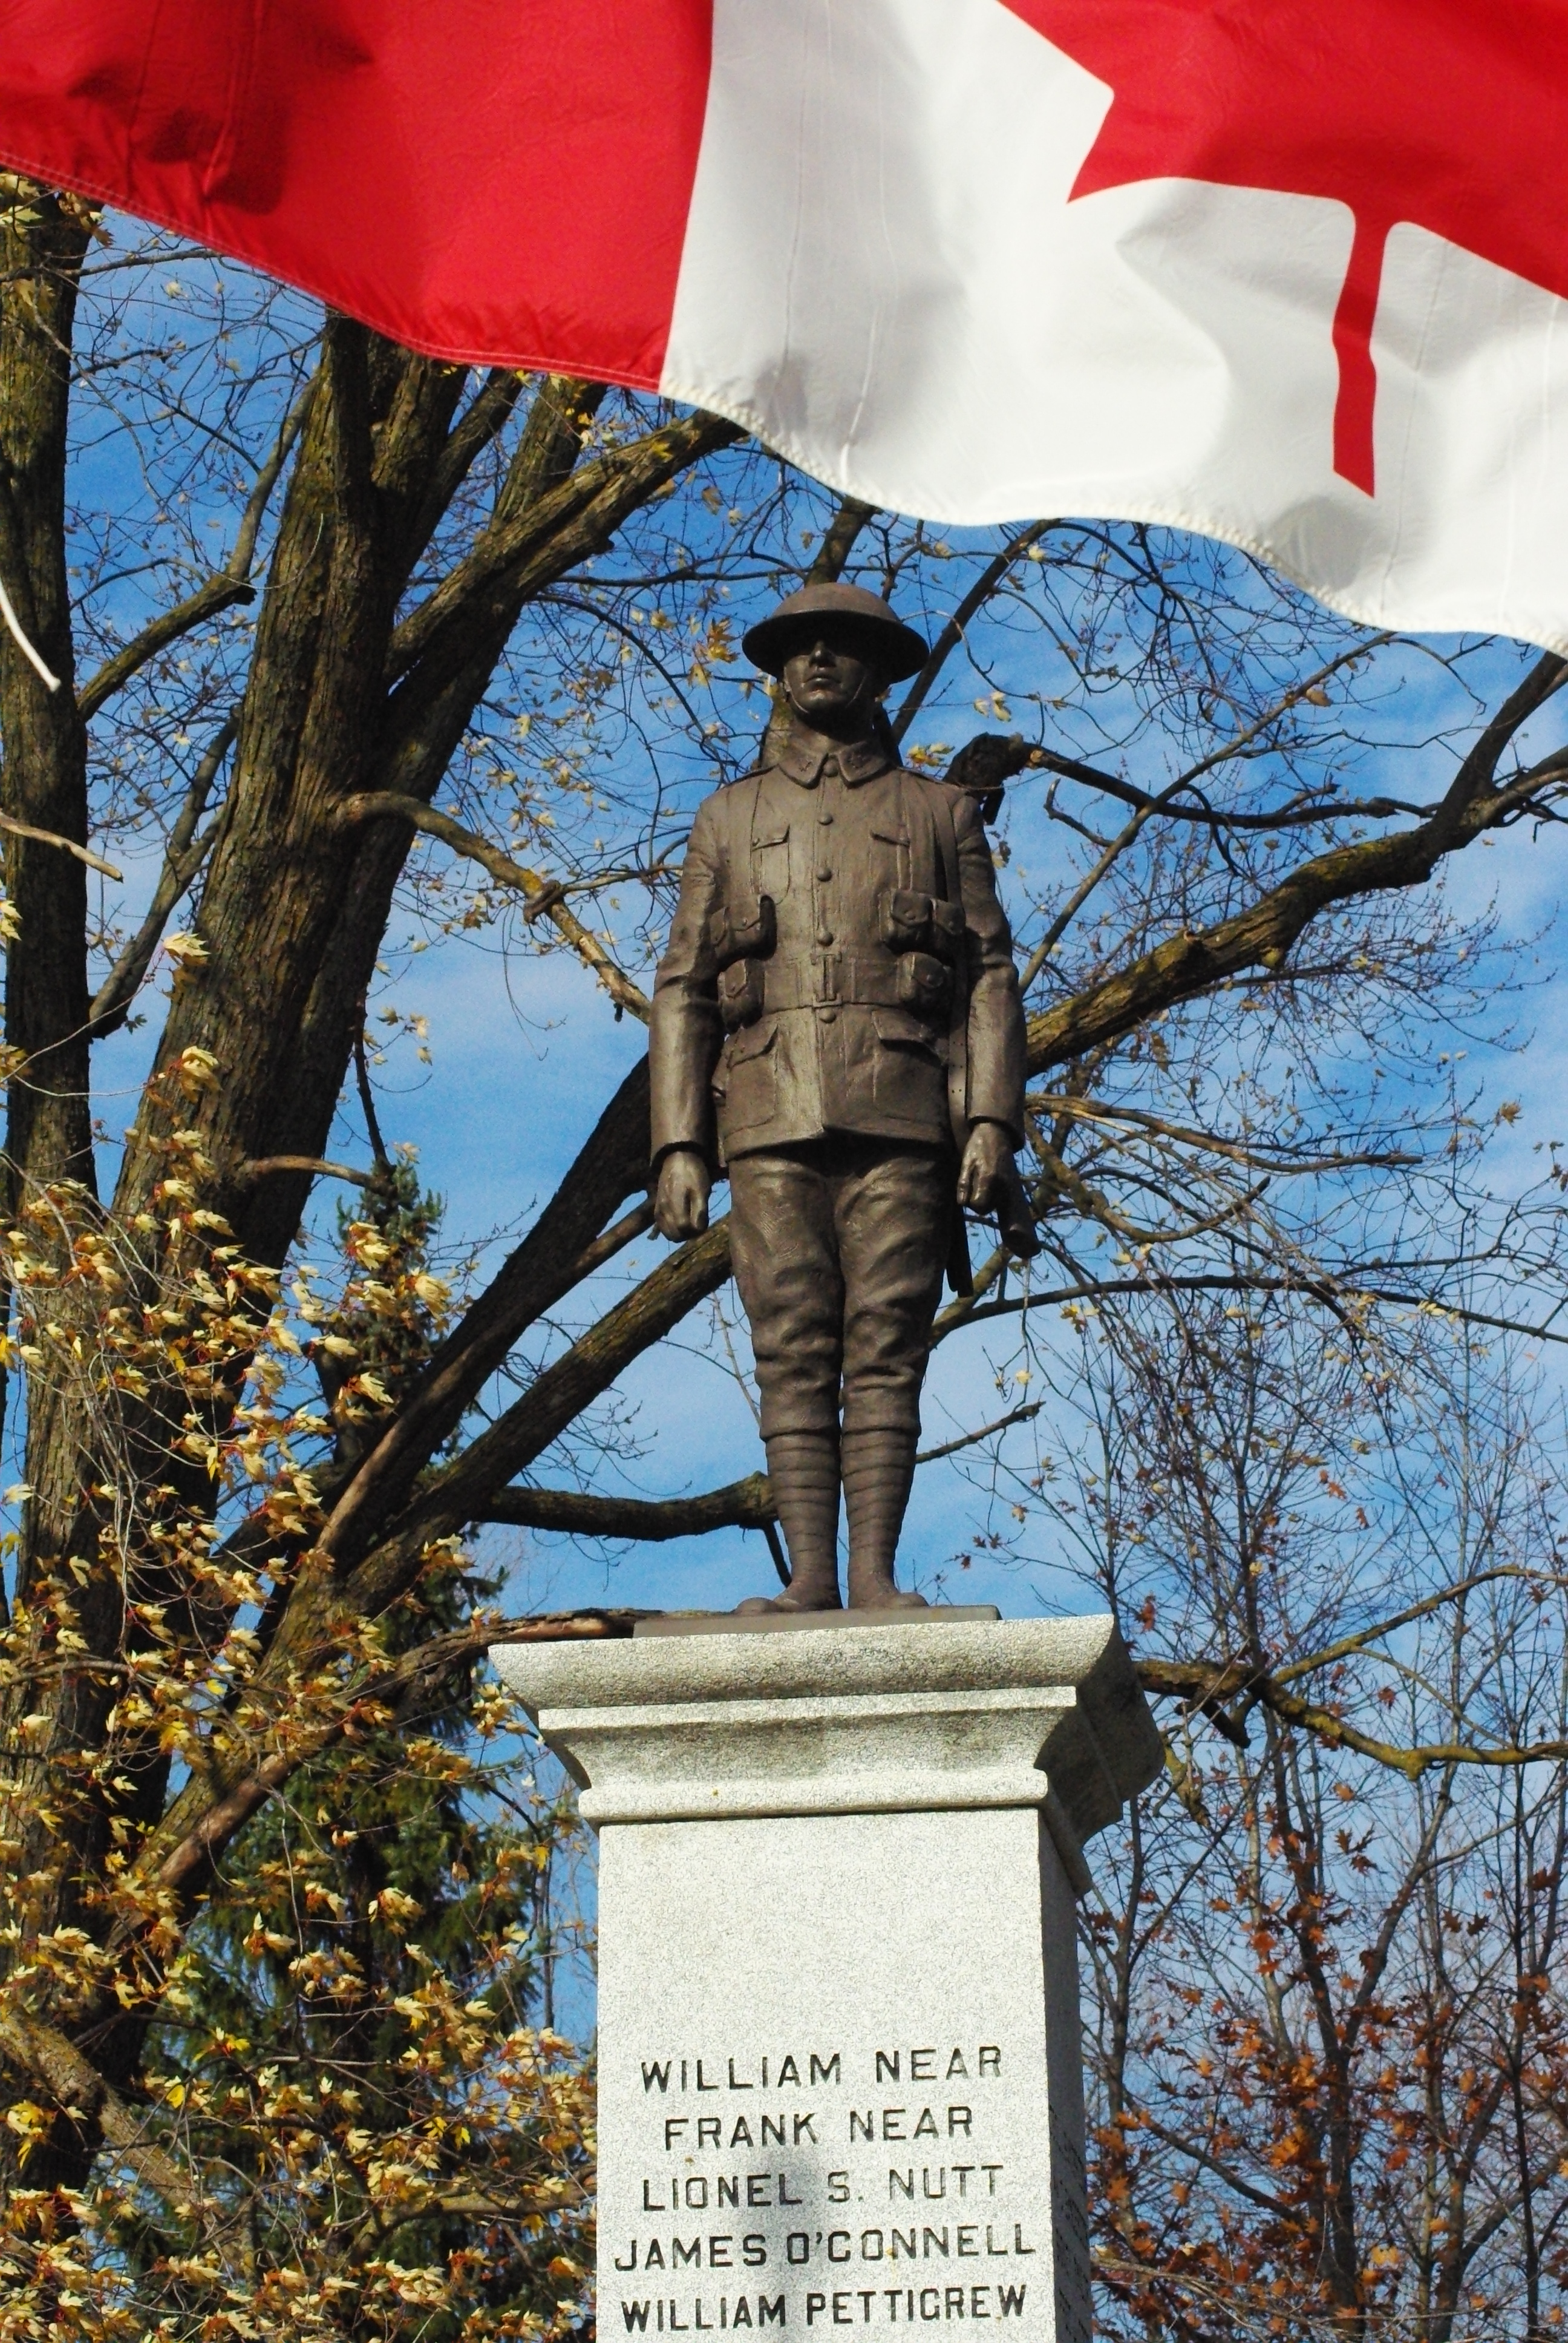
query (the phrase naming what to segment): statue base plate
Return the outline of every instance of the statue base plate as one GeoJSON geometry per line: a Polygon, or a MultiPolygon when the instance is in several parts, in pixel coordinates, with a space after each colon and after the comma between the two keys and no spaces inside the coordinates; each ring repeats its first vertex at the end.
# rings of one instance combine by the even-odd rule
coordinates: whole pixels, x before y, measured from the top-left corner
{"type": "Polygon", "coordinates": [[[871,1609],[740,1614],[734,1613],[679,1613],[657,1615],[638,1621],[633,1630],[634,1638],[789,1632],[795,1631],[884,1628],[889,1625],[1000,1623],[1000,1612],[995,1605],[934,1605],[925,1609],[871,1609]]]}

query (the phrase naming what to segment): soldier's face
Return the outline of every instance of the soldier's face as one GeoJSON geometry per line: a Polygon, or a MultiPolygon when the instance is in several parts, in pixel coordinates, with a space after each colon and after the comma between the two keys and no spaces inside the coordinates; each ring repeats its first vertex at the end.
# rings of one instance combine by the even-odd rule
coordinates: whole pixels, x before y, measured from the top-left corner
{"type": "Polygon", "coordinates": [[[827,731],[850,719],[865,719],[881,686],[881,677],[871,664],[839,641],[824,635],[799,650],[784,664],[782,680],[789,703],[805,722],[827,731]]]}

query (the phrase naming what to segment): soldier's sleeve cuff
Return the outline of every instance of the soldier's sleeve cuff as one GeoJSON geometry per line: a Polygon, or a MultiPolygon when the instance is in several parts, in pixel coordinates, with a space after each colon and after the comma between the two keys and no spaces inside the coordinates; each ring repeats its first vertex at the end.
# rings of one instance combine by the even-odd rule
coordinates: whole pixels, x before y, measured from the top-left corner
{"type": "Polygon", "coordinates": [[[651,1168],[656,1175],[666,1156],[676,1151],[690,1151],[701,1156],[711,1171],[716,1170],[718,1162],[717,1151],[711,1137],[703,1135],[666,1138],[652,1150],[650,1157],[651,1168]]]}
{"type": "Polygon", "coordinates": [[[970,1131],[981,1123],[994,1123],[1007,1133],[1010,1144],[1015,1152],[1024,1145],[1024,1132],[1010,1114],[971,1107],[966,1118],[970,1131]]]}

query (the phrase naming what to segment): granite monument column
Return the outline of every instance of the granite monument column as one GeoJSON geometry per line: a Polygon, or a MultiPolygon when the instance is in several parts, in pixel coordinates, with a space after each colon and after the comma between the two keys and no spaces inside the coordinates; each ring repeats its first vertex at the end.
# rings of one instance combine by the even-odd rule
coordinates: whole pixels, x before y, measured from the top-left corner
{"type": "Polygon", "coordinates": [[[721,1632],[641,1633],[632,1641],[498,1649],[495,1661],[582,1788],[582,1812],[599,1832],[599,2335],[940,2328],[1014,2334],[1020,2343],[1088,2343],[1091,2324],[1074,1900],[1089,1881],[1081,1846],[1158,1769],[1159,1740],[1112,1620],[1014,1621],[937,1612],[917,1618],[806,1617],[759,1633],[727,1619],[721,1632]]]}

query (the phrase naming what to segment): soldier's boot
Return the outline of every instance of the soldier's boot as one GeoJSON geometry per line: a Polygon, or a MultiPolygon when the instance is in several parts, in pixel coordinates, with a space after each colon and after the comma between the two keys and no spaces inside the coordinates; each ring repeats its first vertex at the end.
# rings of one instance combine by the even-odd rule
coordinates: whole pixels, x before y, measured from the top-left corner
{"type": "Polygon", "coordinates": [[[766,1443],[773,1495],[787,1545],[791,1573],[789,1585],[775,1598],[750,1597],[737,1607],[740,1613],[820,1611],[841,1609],[837,1553],[839,1504],[839,1456],[838,1436],[833,1431],[777,1433],[766,1443]]]}
{"type": "Polygon", "coordinates": [[[875,1428],[844,1433],[842,1443],[842,1473],[849,1528],[849,1601],[850,1609],[908,1609],[927,1607],[924,1596],[897,1588],[894,1567],[899,1536],[912,1483],[917,1435],[913,1430],[875,1428]]]}

